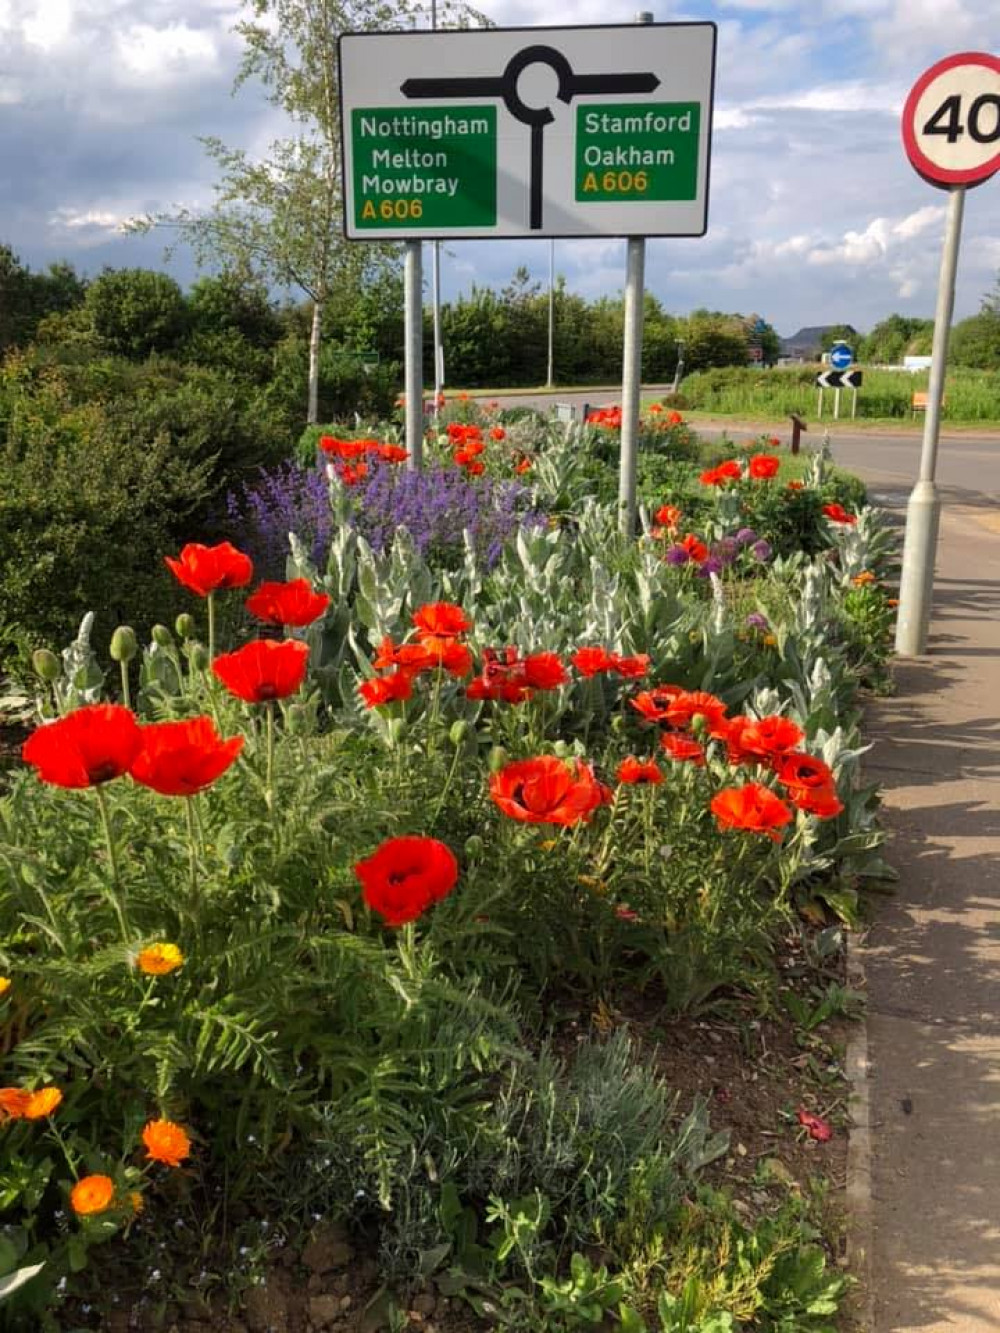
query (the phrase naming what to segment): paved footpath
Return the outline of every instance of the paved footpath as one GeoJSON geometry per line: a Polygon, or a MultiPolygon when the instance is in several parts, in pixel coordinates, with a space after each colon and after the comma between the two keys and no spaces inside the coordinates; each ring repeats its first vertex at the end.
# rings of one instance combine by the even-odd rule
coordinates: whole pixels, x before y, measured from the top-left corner
{"type": "Polygon", "coordinates": [[[869,980],[868,1042],[873,1071],[871,1089],[874,1328],[864,1333],[996,1333],[1000,1329],[1000,507],[946,506],[941,527],[931,636],[926,657],[896,664],[897,695],[869,707],[869,774],[883,785],[890,861],[901,874],[896,894],[882,903],[862,954],[869,980]]]}

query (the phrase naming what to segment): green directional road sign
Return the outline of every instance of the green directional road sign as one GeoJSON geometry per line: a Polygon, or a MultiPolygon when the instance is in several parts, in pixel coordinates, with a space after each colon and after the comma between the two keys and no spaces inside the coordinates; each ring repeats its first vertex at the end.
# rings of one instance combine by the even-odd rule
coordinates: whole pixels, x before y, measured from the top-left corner
{"type": "Polygon", "coordinates": [[[700,105],[696,102],[639,104],[631,103],[586,103],[577,108],[576,143],[576,200],[582,202],[627,202],[696,200],[698,185],[698,155],[700,132],[700,105]]]}
{"type": "Polygon", "coordinates": [[[354,224],[360,231],[390,229],[492,227],[496,224],[497,110],[492,106],[419,106],[412,108],[388,107],[353,109],[351,119],[354,224]]]}

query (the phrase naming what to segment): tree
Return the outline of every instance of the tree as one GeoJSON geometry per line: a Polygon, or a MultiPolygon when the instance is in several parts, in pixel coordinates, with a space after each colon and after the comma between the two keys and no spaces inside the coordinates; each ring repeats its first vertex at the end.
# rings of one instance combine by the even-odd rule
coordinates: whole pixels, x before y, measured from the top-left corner
{"type": "Polygon", "coordinates": [[[32,273],[7,245],[0,245],[0,355],[11,346],[24,346],[33,339],[41,321],[51,315],[67,312],[80,305],[86,290],[86,284],[69,264],[61,262],[51,264],[46,273],[32,273]]]}
{"type": "Polygon", "coordinates": [[[829,352],[836,343],[841,342],[848,344],[851,348],[856,350],[859,336],[857,331],[852,325],[844,323],[830,326],[824,331],[821,337],[821,348],[823,352],[829,352]]]}
{"type": "Polygon", "coordinates": [[[182,292],[175,280],[165,273],[138,268],[116,270],[106,269],[88,288],[84,304],[94,332],[113,353],[140,361],[153,352],[173,351],[184,332],[187,312],[182,292]]]}
{"type": "MultiPolygon", "coordinates": [[[[159,223],[176,227],[183,239],[192,244],[200,261],[216,261],[255,273],[267,282],[300,289],[311,303],[307,421],[317,420],[320,350],[324,309],[334,293],[345,287],[356,290],[396,253],[396,247],[344,241],[339,231],[342,212],[340,130],[337,41],[341,32],[415,26],[421,10],[415,0],[243,0],[251,16],[236,26],[246,45],[234,89],[256,77],[264,84],[270,101],[285,113],[294,129],[290,137],[273,142],[261,161],[212,137],[202,141],[221,171],[214,210],[202,217],[185,210],[170,217],[138,219],[131,225],[143,230],[159,223]]],[[[478,17],[462,4],[441,4],[441,12],[451,22],[478,17]]]]}
{"type": "Polygon", "coordinates": [[[900,364],[905,354],[919,354],[930,351],[930,343],[933,333],[933,320],[905,316],[895,313],[876,324],[867,336],[862,339],[858,352],[859,359],[874,364],[900,364]]]}

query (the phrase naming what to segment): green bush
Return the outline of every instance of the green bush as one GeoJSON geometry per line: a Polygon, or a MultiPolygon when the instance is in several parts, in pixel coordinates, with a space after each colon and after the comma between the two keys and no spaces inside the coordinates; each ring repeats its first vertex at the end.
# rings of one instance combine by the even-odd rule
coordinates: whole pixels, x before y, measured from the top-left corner
{"type": "Polygon", "coordinates": [[[187,311],[182,291],[176,281],[164,273],[137,268],[105,271],[87,288],[84,304],[95,333],[112,353],[139,360],[154,352],[169,351],[176,347],[186,327],[187,311]]]}

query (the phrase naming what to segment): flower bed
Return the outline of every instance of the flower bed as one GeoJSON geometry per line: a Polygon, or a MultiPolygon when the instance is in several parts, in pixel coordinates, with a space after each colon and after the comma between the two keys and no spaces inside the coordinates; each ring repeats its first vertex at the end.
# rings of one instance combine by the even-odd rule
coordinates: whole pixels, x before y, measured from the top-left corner
{"type": "MultiPolygon", "coordinates": [[[[801,1212],[787,1202],[754,1223],[735,1215],[705,1173],[728,1149],[703,1100],[680,1108],[665,1073],[613,1021],[568,1044],[566,1026],[636,995],[646,1013],[683,1016],[724,1000],[750,1014],[774,1007],[790,940],[818,963],[856,913],[865,878],[882,873],[874,794],[858,784],[857,681],[884,657],[886,538],[873,511],[834,511],[822,462],[791,491],[775,466],[748,458],[706,483],[688,474],[632,543],[618,537],[615,512],[587,496],[589,459],[577,436],[483,444],[453,431],[440,444],[475,491],[531,462],[530,512],[556,518],[521,523],[497,553],[468,532],[447,556],[401,529],[369,541],[362,518],[381,504],[362,483],[395,463],[391,443],[333,439],[332,532],[324,557],[293,537],[286,581],[252,586],[252,562],[235,546],[187,547],[167,564],[206,612],[157,629],[141,653],[129,632],[115,636],[123,703],[109,703],[86,625],[63,659],[39,655],[47,722],[24,745],[26,765],[0,807],[0,1027],[7,1053],[0,1122],[8,1162],[0,1179],[7,1271],[45,1265],[10,1300],[12,1327],[39,1327],[73,1295],[93,1298],[108,1267],[141,1289],[151,1328],[169,1255],[170,1281],[207,1297],[252,1287],[274,1242],[333,1222],[370,1254],[393,1291],[434,1276],[438,1291],[515,1327],[531,1328],[822,1329],[842,1291],[801,1212]],[[808,513],[821,552],[783,551],[760,514],[808,513]],[[243,602],[265,634],[220,653],[224,606],[243,602]],[[753,1256],[751,1289],[709,1257],[712,1243],[753,1256]]],[[[827,1119],[804,1106],[785,1128],[821,1143],[827,1119]]]]}

